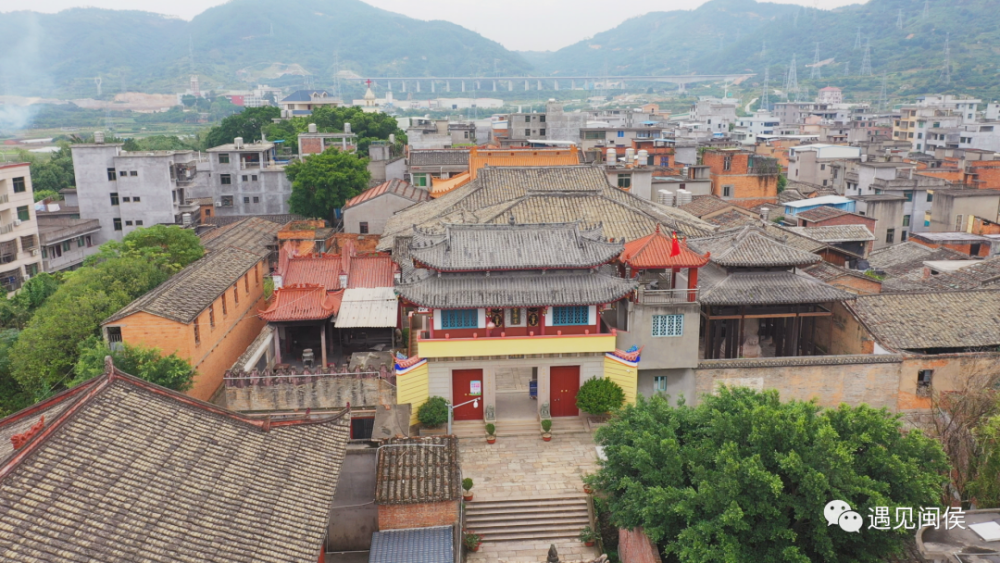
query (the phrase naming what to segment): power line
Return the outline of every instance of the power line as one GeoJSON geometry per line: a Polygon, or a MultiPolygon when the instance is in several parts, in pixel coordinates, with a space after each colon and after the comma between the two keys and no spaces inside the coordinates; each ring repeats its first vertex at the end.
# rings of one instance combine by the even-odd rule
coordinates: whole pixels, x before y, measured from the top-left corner
{"type": "Polygon", "coordinates": [[[925,2],[922,15],[922,19],[926,20],[928,18],[929,14],[929,0],[925,0],[925,2]]]}
{"type": "Polygon", "coordinates": [[[850,76],[850,62],[846,60],[844,68],[844,76],[850,76]]]}

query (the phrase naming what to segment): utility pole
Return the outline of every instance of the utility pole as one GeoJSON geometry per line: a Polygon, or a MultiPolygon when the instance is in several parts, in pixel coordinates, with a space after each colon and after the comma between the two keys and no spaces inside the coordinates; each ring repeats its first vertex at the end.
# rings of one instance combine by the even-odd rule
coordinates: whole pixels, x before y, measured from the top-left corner
{"type": "Polygon", "coordinates": [[[821,74],[820,59],[820,45],[817,41],[815,52],[813,64],[811,71],[810,79],[815,80],[822,78],[821,74]]]}
{"type": "Polygon", "coordinates": [[[862,62],[860,76],[872,76],[873,74],[871,65],[870,44],[870,39],[866,39],[865,46],[865,50],[862,62]]]}

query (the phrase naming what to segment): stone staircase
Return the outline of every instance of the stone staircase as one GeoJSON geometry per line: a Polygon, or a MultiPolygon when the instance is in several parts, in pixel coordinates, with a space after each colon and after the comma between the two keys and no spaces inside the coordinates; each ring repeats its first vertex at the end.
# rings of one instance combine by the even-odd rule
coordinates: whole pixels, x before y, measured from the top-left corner
{"type": "MultiPolygon", "coordinates": [[[[511,420],[499,421],[495,423],[498,438],[521,436],[540,436],[541,432],[540,421],[530,420],[511,420]]],[[[553,419],[551,433],[555,436],[589,432],[588,424],[583,417],[558,417],[553,419]]],[[[453,433],[460,438],[474,438],[485,439],[485,424],[480,421],[459,421],[453,423],[453,433]]]]}
{"type": "Polygon", "coordinates": [[[466,503],[465,527],[480,535],[484,543],[499,542],[567,539],[576,539],[582,529],[590,524],[590,519],[586,497],[582,495],[573,496],[511,500],[475,501],[466,503]]]}

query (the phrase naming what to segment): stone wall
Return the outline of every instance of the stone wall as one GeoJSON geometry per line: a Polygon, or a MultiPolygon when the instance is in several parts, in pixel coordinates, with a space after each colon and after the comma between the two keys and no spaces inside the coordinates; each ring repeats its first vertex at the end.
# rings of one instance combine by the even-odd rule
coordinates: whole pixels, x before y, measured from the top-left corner
{"type": "Polygon", "coordinates": [[[651,542],[640,527],[633,530],[619,529],[619,544],[618,551],[619,557],[622,563],[661,563],[661,559],[657,550],[656,545],[651,542]]]}
{"type": "Polygon", "coordinates": [[[356,408],[397,403],[394,383],[395,375],[383,367],[380,371],[343,371],[338,373],[320,374],[305,370],[300,373],[288,371],[270,372],[227,372],[225,380],[226,406],[230,409],[238,412],[343,408],[349,404],[356,408]]]}

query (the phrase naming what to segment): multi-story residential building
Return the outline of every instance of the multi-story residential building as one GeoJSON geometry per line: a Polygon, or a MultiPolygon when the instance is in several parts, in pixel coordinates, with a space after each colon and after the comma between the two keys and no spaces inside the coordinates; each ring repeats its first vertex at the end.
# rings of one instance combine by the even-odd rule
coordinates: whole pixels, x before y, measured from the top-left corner
{"type": "Polygon", "coordinates": [[[276,215],[289,213],[288,199],[291,194],[291,184],[285,173],[285,167],[275,161],[275,147],[273,143],[260,141],[253,143],[244,143],[242,138],[235,138],[234,143],[219,146],[208,149],[208,165],[210,172],[203,188],[204,193],[198,194],[212,197],[216,216],[239,215],[276,215]]]}
{"type": "Polygon", "coordinates": [[[188,199],[207,178],[198,169],[199,156],[193,151],[151,151],[131,152],[123,151],[121,143],[103,143],[103,134],[98,133],[93,144],[75,144],[71,146],[80,214],[81,219],[98,219],[101,227],[97,240],[98,244],[111,240],[120,240],[133,229],[160,224],[174,224],[183,222],[185,213],[197,213],[197,206],[189,204],[188,199]]]}
{"type": "Polygon", "coordinates": [[[300,90],[291,94],[280,101],[280,106],[284,117],[311,115],[313,109],[320,107],[337,107],[343,104],[341,99],[332,96],[329,92],[322,90],[300,90]]]}
{"type": "Polygon", "coordinates": [[[965,123],[949,127],[937,127],[930,129],[927,135],[927,149],[947,148],[974,149],[996,152],[1000,152],[1000,122],[996,121],[976,123],[965,123]]]}
{"type": "Polygon", "coordinates": [[[930,232],[972,232],[977,217],[991,222],[997,222],[1000,218],[1000,190],[972,189],[955,189],[944,191],[935,195],[930,218],[930,232]]]}
{"type": "Polygon", "coordinates": [[[351,132],[350,123],[344,123],[344,132],[318,132],[316,124],[310,122],[307,132],[298,134],[298,153],[300,157],[312,154],[319,154],[333,146],[342,152],[355,152],[357,142],[357,135],[351,132]]]}
{"type": "Polygon", "coordinates": [[[691,120],[706,124],[712,133],[728,133],[731,124],[735,124],[737,118],[736,109],[739,104],[738,100],[727,98],[721,99],[709,97],[702,97],[692,106],[690,114],[691,120]]]}
{"type": "Polygon", "coordinates": [[[702,156],[703,164],[709,167],[713,194],[723,199],[749,200],[754,199],[777,201],[777,184],[780,171],[777,161],[773,158],[761,157],[751,151],[735,149],[712,149],[704,152],[702,156]]]}
{"type": "Polygon", "coordinates": [[[767,135],[782,134],[778,118],[769,112],[762,111],[750,116],[736,118],[735,127],[739,130],[745,131],[743,142],[747,144],[755,144],[759,135],[767,135]]]}
{"type": "Polygon", "coordinates": [[[626,149],[633,147],[635,141],[658,139],[664,137],[662,128],[651,126],[627,127],[609,127],[603,126],[591,127],[581,127],[579,140],[581,149],[586,152],[587,150],[614,148],[623,155],[626,149]]]}
{"type": "Polygon", "coordinates": [[[893,140],[909,141],[911,150],[919,152],[931,152],[932,147],[927,146],[931,131],[935,130],[934,134],[940,136],[942,130],[959,127],[963,123],[967,121],[966,114],[936,106],[922,106],[917,105],[902,107],[900,117],[893,122],[893,140]]]}
{"type": "Polygon", "coordinates": [[[43,271],[52,272],[77,269],[88,255],[97,253],[99,249],[97,242],[101,228],[99,220],[95,219],[76,219],[65,217],[50,217],[38,216],[38,226],[41,243],[41,254],[43,262],[43,271]]]}
{"type": "Polygon", "coordinates": [[[908,238],[910,232],[923,232],[931,230],[931,222],[932,208],[935,197],[940,197],[951,189],[951,185],[939,178],[915,174],[911,168],[908,176],[888,179],[880,178],[873,180],[871,187],[875,194],[885,194],[898,195],[904,197],[903,211],[901,229],[899,233],[899,242],[905,242],[908,238]]]}
{"type": "Polygon", "coordinates": [[[841,89],[836,87],[829,86],[819,89],[816,101],[820,104],[839,104],[843,102],[843,97],[841,89]]]}
{"type": "Polygon", "coordinates": [[[37,221],[35,216],[33,191],[28,163],[0,164],[0,288],[8,293],[15,291],[20,288],[27,279],[41,271],[41,261],[37,221]]]}
{"type": "Polygon", "coordinates": [[[883,194],[855,195],[850,198],[856,201],[860,213],[875,220],[873,251],[903,242],[900,238],[903,227],[904,206],[906,202],[905,196],[889,193],[883,194]]]}
{"type": "Polygon", "coordinates": [[[918,98],[915,106],[922,107],[934,108],[954,112],[960,115],[965,122],[972,122],[976,120],[978,105],[983,101],[979,99],[961,98],[951,95],[929,95],[918,98]]]}
{"type": "Polygon", "coordinates": [[[529,140],[569,141],[576,142],[580,137],[580,130],[587,126],[588,114],[581,112],[564,112],[562,104],[551,100],[547,103],[545,112],[539,113],[514,113],[507,116],[508,130],[508,137],[511,141],[522,142],[529,140]]]}
{"type": "Polygon", "coordinates": [[[859,147],[824,144],[792,146],[788,150],[788,164],[787,177],[792,180],[828,187],[833,187],[833,170],[832,163],[842,161],[860,161],[861,152],[859,147]]]}

